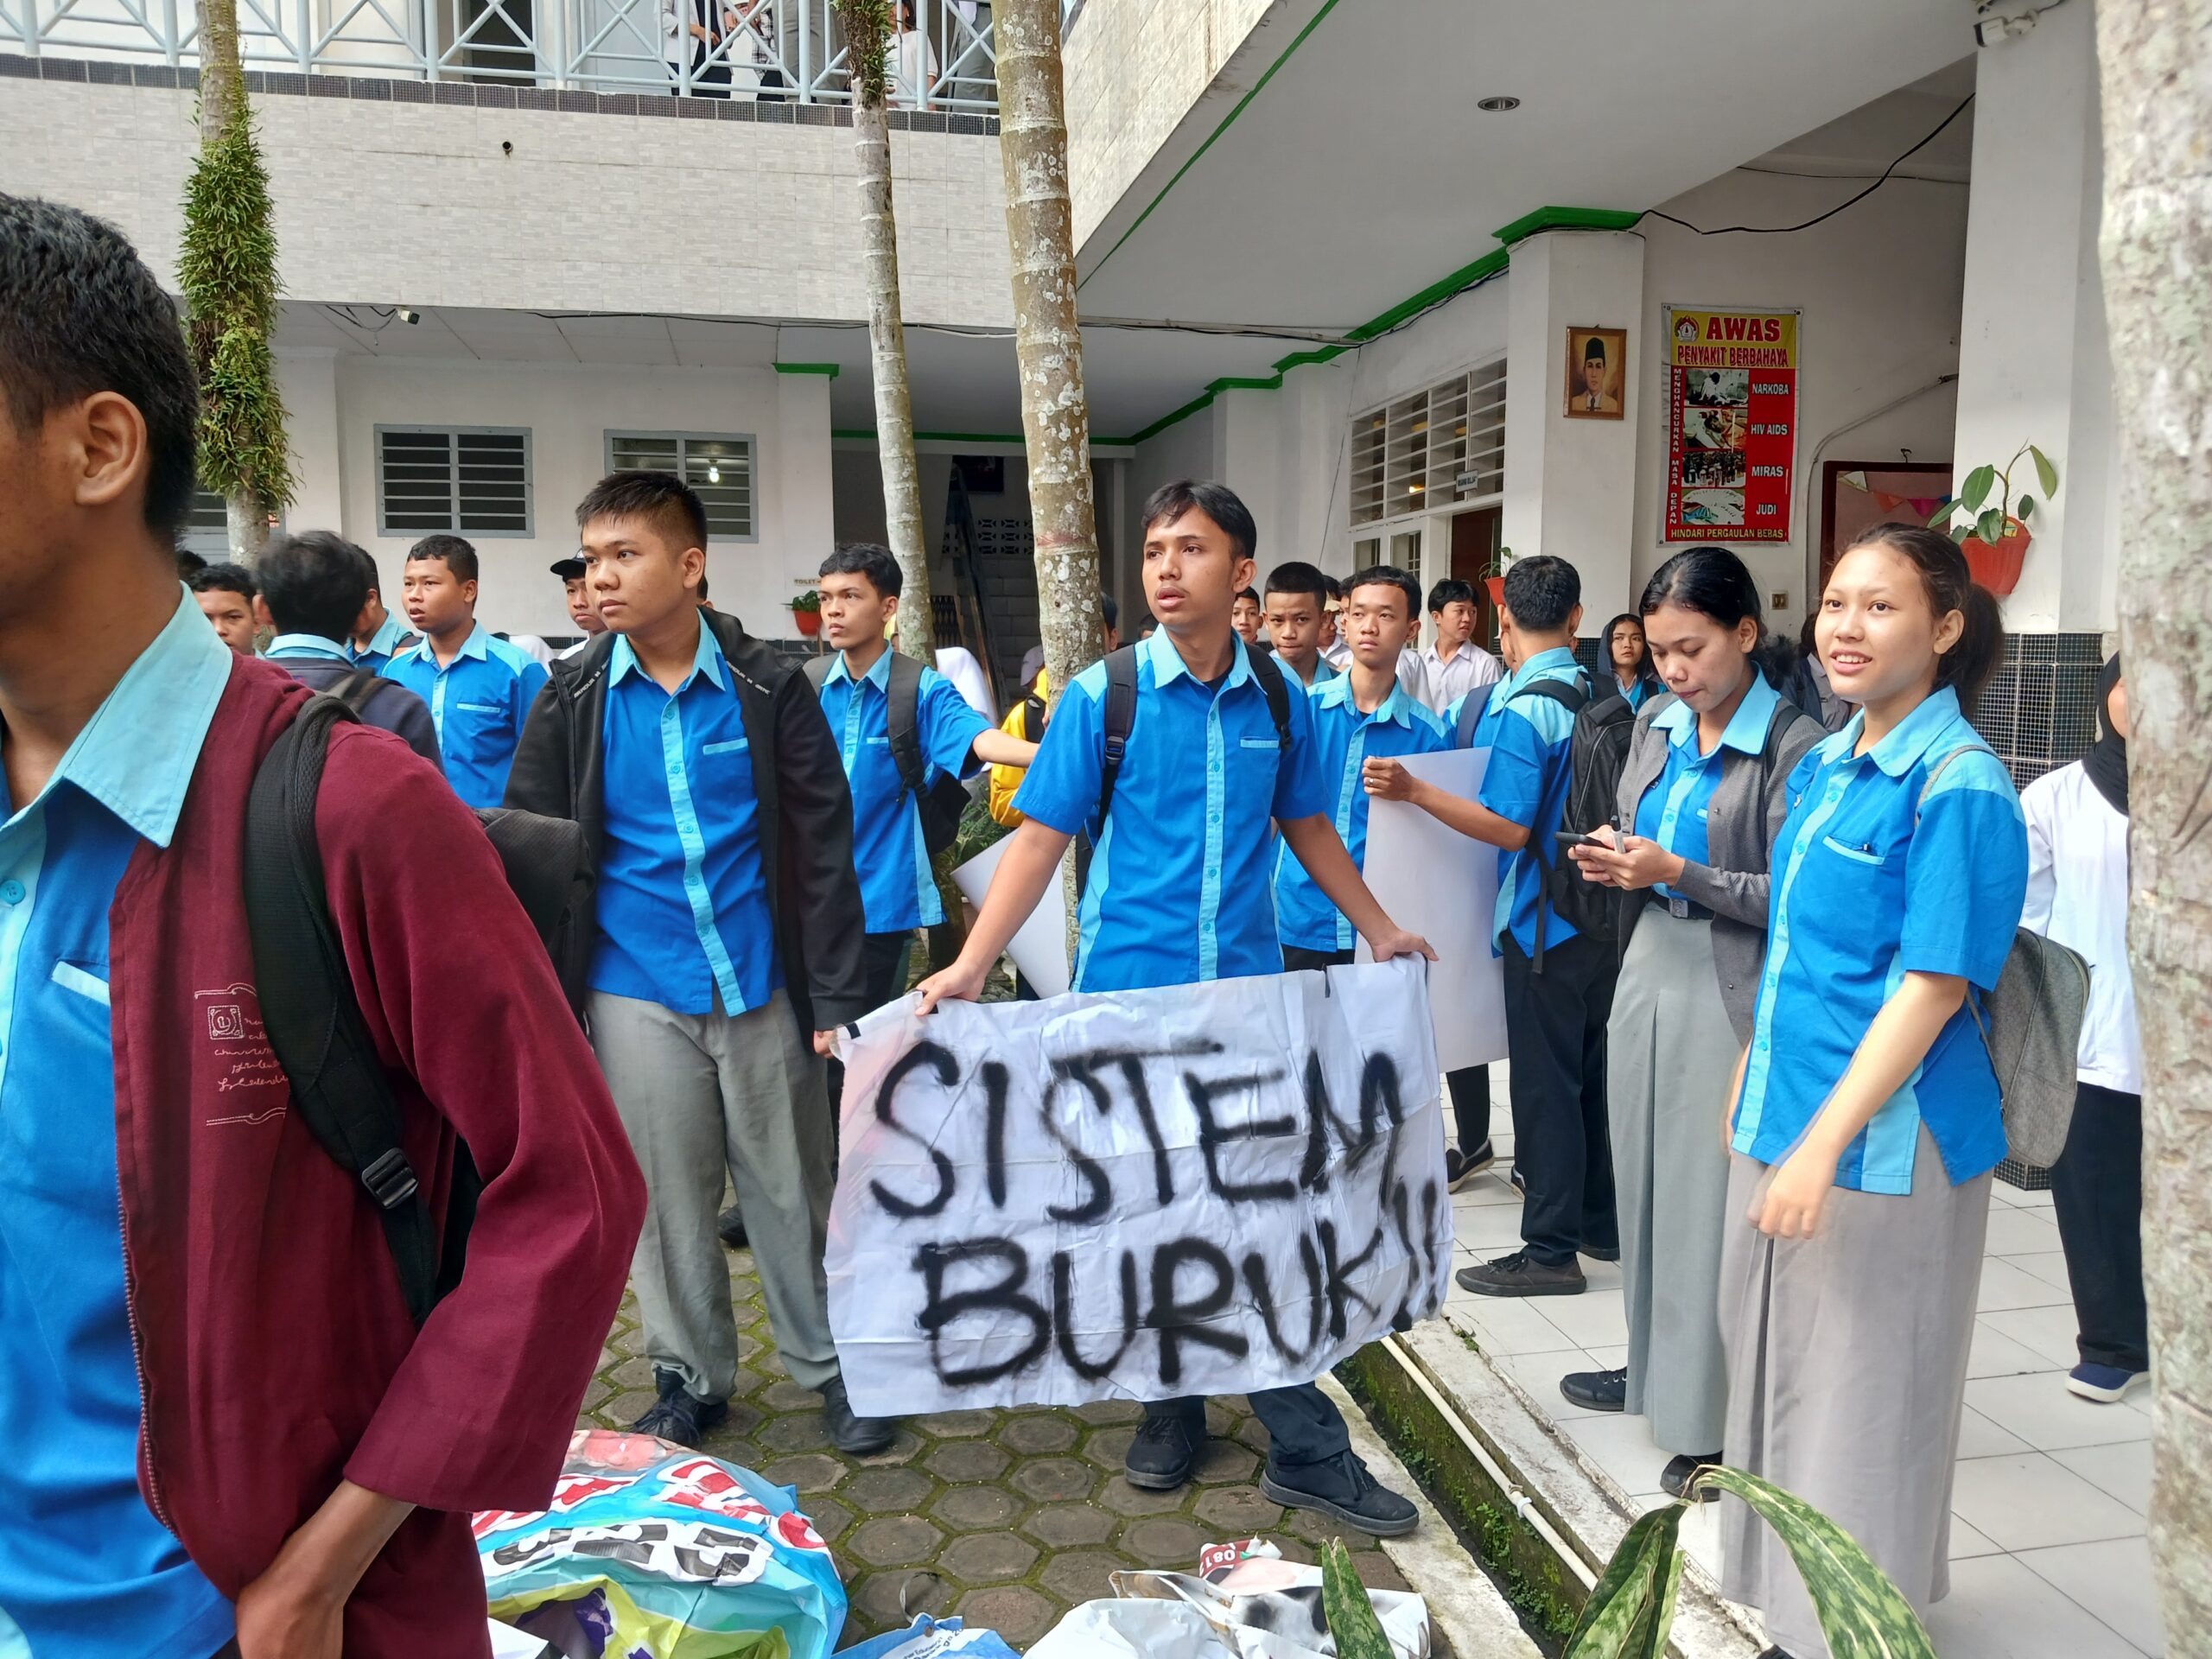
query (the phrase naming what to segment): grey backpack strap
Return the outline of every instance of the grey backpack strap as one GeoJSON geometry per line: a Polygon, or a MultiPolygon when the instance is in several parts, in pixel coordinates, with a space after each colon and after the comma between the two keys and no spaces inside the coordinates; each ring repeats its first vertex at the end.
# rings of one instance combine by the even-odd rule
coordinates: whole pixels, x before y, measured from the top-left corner
{"type": "Polygon", "coordinates": [[[1462,698],[1455,735],[1455,747],[1464,749],[1473,747],[1472,738],[1484,713],[1491,694],[1501,682],[1493,681],[1473,688],[1462,698]]]}
{"type": "Polygon", "coordinates": [[[922,667],[914,658],[893,649],[888,674],[887,722],[888,742],[903,788],[907,794],[918,798],[924,789],[926,773],[918,731],[918,706],[922,667]]]}
{"type": "Polygon", "coordinates": [[[1103,752],[1098,815],[1102,826],[1109,810],[1135,720],[1137,697],[1137,657],[1135,645],[1121,646],[1105,658],[1106,692],[1103,713],[1103,752]]]}

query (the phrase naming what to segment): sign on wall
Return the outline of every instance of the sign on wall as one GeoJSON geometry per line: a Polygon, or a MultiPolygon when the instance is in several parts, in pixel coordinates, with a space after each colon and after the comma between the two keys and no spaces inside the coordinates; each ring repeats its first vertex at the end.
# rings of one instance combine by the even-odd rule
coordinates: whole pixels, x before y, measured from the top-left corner
{"type": "Polygon", "coordinates": [[[1669,461],[1662,539],[1670,542],[1782,542],[1790,537],[1796,439],[1799,313],[1665,308],[1669,461]]]}
{"type": "Polygon", "coordinates": [[[1310,1381],[1370,1339],[1437,1313],[1445,1295],[1453,1247],[1435,1054],[1421,963],[1402,961],[1165,988],[994,1004],[949,1003],[924,1020],[904,1001],[875,1012],[846,1044],[841,1163],[825,1255],[831,1326],[855,1410],[890,1416],[983,1406],[1239,1393],[1310,1381]]]}

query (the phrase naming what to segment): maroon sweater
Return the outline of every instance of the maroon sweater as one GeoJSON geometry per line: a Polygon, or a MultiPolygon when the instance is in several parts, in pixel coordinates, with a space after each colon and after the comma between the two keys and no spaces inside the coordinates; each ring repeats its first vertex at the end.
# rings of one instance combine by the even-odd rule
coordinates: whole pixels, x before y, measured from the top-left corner
{"type": "Polygon", "coordinates": [[[149,1504],[220,1592],[235,1598],[343,1478],[420,1506],[368,1571],[346,1611],[347,1659],[461,1658],[486,1652],[484,1585],[467,1521],[475,1510],[545,1508],[620,1292],[645,1205],[642,1180],[591,1052],[487,841],[439,772],[389,733],[347,724],[333,731],[316,819],[334,918],[364,1014],[406,1118],[405,1148],[441,1216],[458,1135],[485,1179],[462,1281],[417,1333],[408,1314],[374,1206],[288,1110],[289,1089],[262,1033],[241,887],[246,802],[255,766],[309,694],[277,666],[240,657],[215,713],[170,847],[139,846],[111,909],[116,1119],[128,1296],[144,1392],[139,1478],[149,1504]]]}

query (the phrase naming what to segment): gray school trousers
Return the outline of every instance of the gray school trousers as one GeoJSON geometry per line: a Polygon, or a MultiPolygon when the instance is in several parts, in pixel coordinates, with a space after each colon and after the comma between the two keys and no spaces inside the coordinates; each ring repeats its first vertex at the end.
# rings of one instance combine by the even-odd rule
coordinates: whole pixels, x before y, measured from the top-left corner
{"type": "Polygon", "coordinates": [[[778,1350],[793,1381],[817,1391],[838,1372],[827,1315],[823,1259],[826,1219],[836,1173],[823,1061],[803,1039],[783,990],[760,1007],[736,1015],[680,1014],[652,1002],[594,991],[588,1007],[592,1041],[647,1184],[649,1204],[632,1268],[646,1355],[658,1370],[677,1371],[695,1397],[726,1400],[734,1386],[739,1359],[728,1260],[715,1229],[727,1168],[743,1214],[778,1350]]]}

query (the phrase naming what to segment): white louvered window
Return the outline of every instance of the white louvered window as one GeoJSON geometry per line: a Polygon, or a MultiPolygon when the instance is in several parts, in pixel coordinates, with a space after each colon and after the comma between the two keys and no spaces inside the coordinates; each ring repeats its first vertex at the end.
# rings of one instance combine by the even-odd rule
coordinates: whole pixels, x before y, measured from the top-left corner
{"type": "Polygon", "coordinates": [[[706,512],[710,540],[751,540],[756,537],[753,439],[745,435],[610,432],[607,435],[608,467],[613,472],[646,470],[671,473],[683,479],[699,495],[706,512]]]}
{"type": "Polygon", "coordinates": [[[442,531],[491,537],[531,535],[530,433],[528,429],[439,428],[394,426],[376,428],[378,529],[381,535],[400,537],[442,531]]]}
{"type": "Polygon", "coordinates": [[[1506,365],[1501,359],[1356,416],[1352,423],[1351,522],[1355,526],[1494,496],[1502,493],[1506,365]]]}

